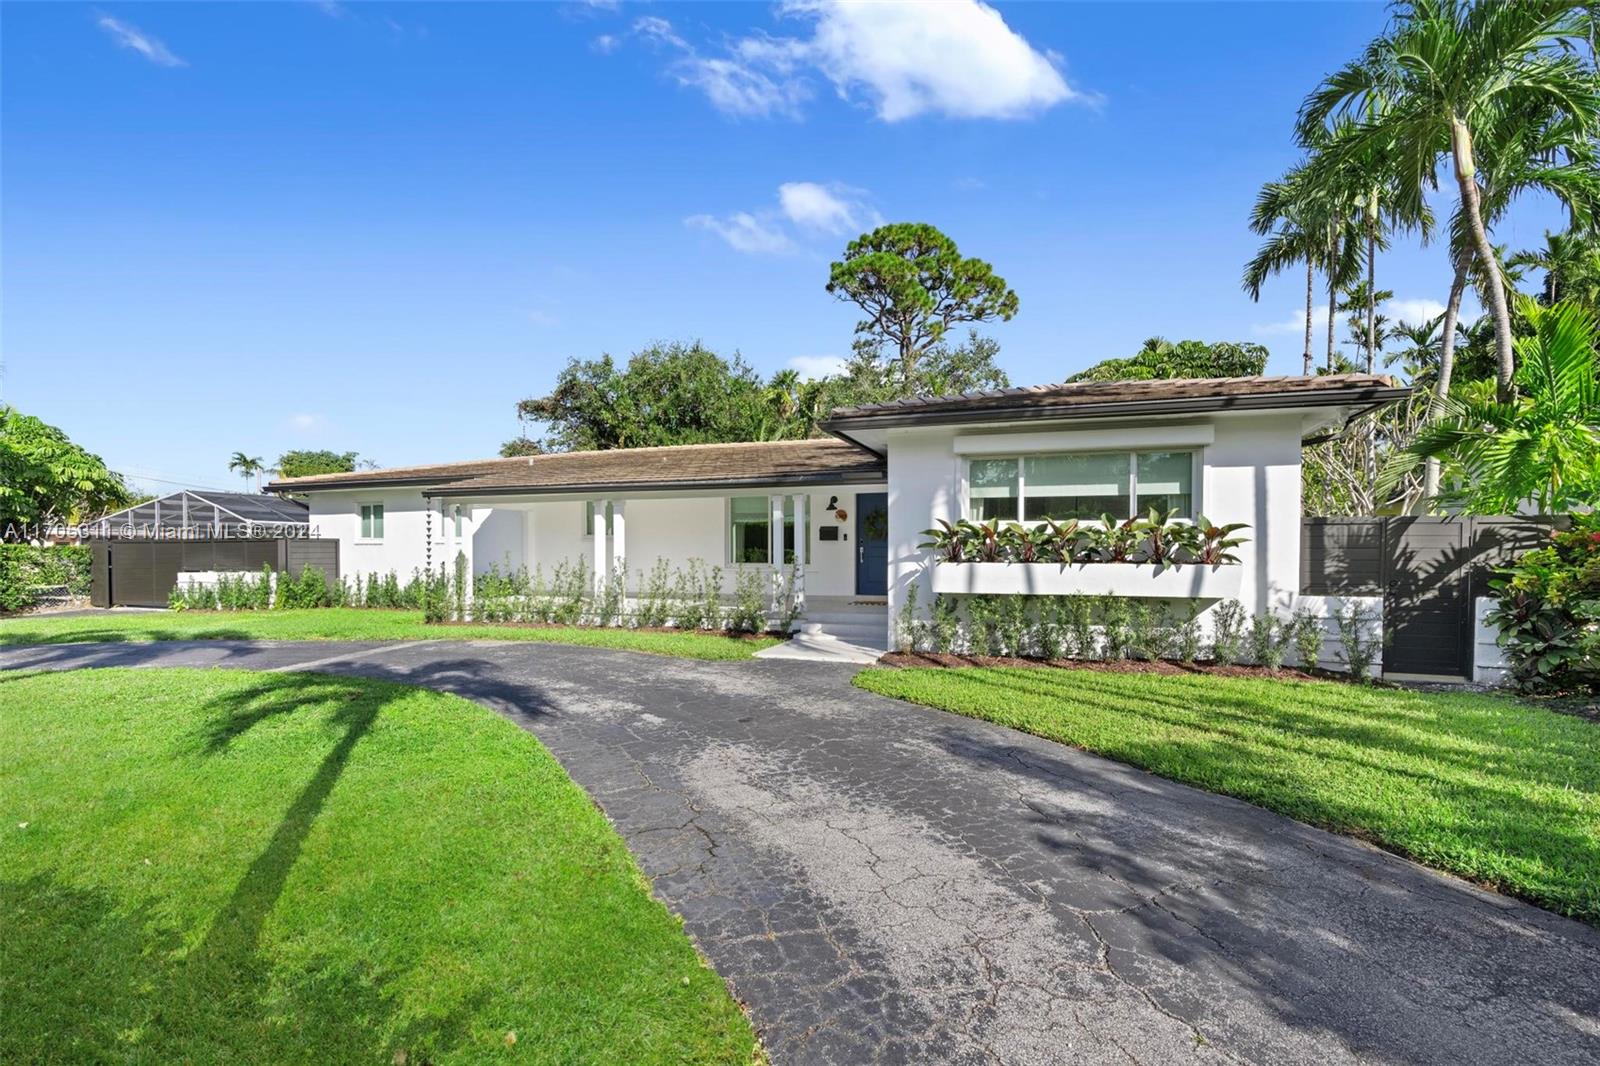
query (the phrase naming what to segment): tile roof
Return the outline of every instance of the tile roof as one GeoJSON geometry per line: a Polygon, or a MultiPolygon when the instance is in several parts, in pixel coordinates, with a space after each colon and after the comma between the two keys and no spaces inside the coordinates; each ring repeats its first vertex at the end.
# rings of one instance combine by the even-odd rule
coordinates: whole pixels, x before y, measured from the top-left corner
{"type": "Polygon", "coordinates": [[[1364,393],[1395,388],[1393,380],[1385,375],[1343,374],[1315,376],[1250,377],[1069,383],[908,398],[885,403],[834,409],[827,423],[940,413],[981,413],[994,410],[1059,409],[1066,411],[1105,405],[1240,399],[1260,400],[1346,394],[1358,399],[1364,393]]]}
{"type": "Polygon", "coordinates": [[[824,438],[794,441],[726,443],[555,453],[493,461],[327,475],[273,483],[285,490],[424,481],[427,490],[454,494],[592,490],[686,486],[727,486],[882,480],[886,473],[882,458],[842,440],[824,438]]]}

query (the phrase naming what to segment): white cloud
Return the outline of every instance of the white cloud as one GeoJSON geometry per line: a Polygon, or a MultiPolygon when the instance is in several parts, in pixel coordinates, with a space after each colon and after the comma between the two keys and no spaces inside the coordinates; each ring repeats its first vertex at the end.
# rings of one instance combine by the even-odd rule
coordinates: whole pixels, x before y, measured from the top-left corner
{"type": "Polygon", "coordinates": [[[118,46],[135,51],[156,65],[168,67],[181,67],[186,65],[185,61],[170,51],[163,42],[131,25],[108,15],[100,15],[96,23],[118,46]]]}
{"type": "Polygon", "coordinates": [[[343,18],[349,15],[349,10],[338,0],[312,0],[314,6],[321,12],[329,17],[336,18],[343,18]]]}
{"type": "Polygon", "coordinates": [[[796,356],[787,361],[786,366],[798,372],[803,380],[815,380],[843,373],[847,366],[847,362],[843,357],[828,355],[817,356],[796,356]]]}
{"type": "Polygon", "coordinates": [[[708,230],[716,234],[737,251],[753,254],[780,254],[792,251],[793,245],[789,237],[768,218],[762,218],[747,212],[737,212],[724,218],[701,214],[685,219],[687,225],[708,230]]]}
{"type": "Polygon", "coordinates": [[[617,50],[621,44],[620,39],[614,35],[608,34],[602,34],[591,40],[591,49],[600,54],[610,54],[617,50]]]}
{"type": "Polygon", "coordinates": [[[865,192],[839,183],[789,182],[780,185],[777,192],[778,207],[736,212],[724,217],[701,214],[685,219],[687,225],[714,231],[736,250],[754,254],[779,254],[795,251],[799,237],[816,234],[837,235],[856,232],[882,224],[882,216],[865,202],[865,192]]]}
{"type": "Polygon", "coordinates": [[[778,196],[781,210],[790,221],[800,227],[832,234],[840,234],[863,229],[880,223],[880,216],[861,201],[861,192],[836,183],[827,185],[811,182],[789,182],[779,185],[778,196]]]}
{"type": "Polygon", "coordinates": [[[1053,62],[1008,26],[998,11],[976,0],[950,0],[936,4],[855,3],[838,0],[792,0],[786,10],[817,22],[810,48],[813,60],[843,97],[864,92],[880,119],[893,122],[930,112],[961,118],[1017,118],[1033,114],[1065,101],[1084,98],[1069,86],[1053,62]]]}
{"type": "MultiPolygon", "coordinates": [[[[736,56],[718,57],[703,55],[676,31],[669,20],[654,15],[638,18],[634,24],[634,32],[659,45],[682,54],[668,66],[668,71],[681,85],[700,89],[720,111],[737,116],[766,116],[777,114],[798,117],[800,104],[809,96],[809,90],[803,83],[783,73],[781,63],[772,72],[758,69],[762,64],[770,65],[774,56],[765,56],[758,62],[736,56]]],[[[751,41],[751,58],[761,50],[751,41]]]]}
{"type": "MultiPolygon", "coordinates": [[[[1287,318],[1275,322],[1255,325],[1252,329],[1258,335],[1290,334],[1303,335],[1305,327],[1305,313],[1303,309],[1295,312],[1287,318]]],[[[1312,316],[1313,330],[1325,332],[1328,320],[1328,307],[1324,304],[1315,307],[1312,316]]]]}
{"type": "Polygon", "coordinates": [[[323,415],[315,413],[297,413],[290,416],[288,420],[289,429],[303,433],[319,429],[325,425],[326,421],[323,415]]]}
{"type": "Polygon", "coordinates": [[[1418,326],[1444,313],[1446,309],[1443,303],[1432,299],[1421,298],[1417,299],[1390,299],[1379,307],[1379,312],[1393,321],[1418,326]]]}
{"type": "Polygon", "coordinates": [[[800,116],[801,105],[811,97],[807,74],[821,74],[844,100],[861,100],[884,121],[893,122],[931,113],[949,117],[1014,119],[1033,115],[1065,101],[1091,102],[1097,98],[1070,87],[1058,68],[1059,56],[1038,50],[1008,26],[997,10],[977,0],[945,0],[939,3],[864,3],[847,0],[787,0],[780,9],[786,16],[810,23],[810,37],[750,36],[726,44],[720,54],[706,55],[678,33],[667,19],[652,15],[635,20],[634,31],[680,54],[667,69],[680,84],[700,89],[717,109],[734,116],[800,116]]]}

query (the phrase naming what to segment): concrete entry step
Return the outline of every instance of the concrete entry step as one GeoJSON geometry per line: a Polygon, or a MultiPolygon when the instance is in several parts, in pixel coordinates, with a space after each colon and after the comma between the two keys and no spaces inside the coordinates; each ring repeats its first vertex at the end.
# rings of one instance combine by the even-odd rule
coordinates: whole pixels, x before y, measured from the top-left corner
{"type": "Polygon", "coordinates": [[[784,642],[756,653],[755,658],[799,660],[840,663],[867,664],[875,662],[885,651],[881,648],[864,646],[835,638],[816,634],[801,633],[784,642]]]}

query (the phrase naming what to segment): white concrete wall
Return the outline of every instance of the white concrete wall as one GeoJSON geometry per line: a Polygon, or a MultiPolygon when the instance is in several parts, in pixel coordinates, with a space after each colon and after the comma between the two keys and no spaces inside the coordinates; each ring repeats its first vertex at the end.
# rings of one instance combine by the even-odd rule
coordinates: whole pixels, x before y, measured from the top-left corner
{"type": "MultiPolygon", "coordinates": [[[[432,506],[432,565],[448,565],[447,517],[441,517],[437,501],[425,501],[419,489],[350,490],[310,492],[308,502],[314,535],[340,540],[340,568],[342,576],[395,572],[403,582],[426,565],[428,555],[425,531],[429,526],[425,509],[432,506]],[[380,539],[361,538],[360,506],[367,504],[384,505],[384,536],[380,539]]],[[[471,540],[471,545],[462,545],[472,559],[475,572],[484,572],[492,562],[504,567],[508,556],[513,567],[522,563],[524,547],[522,514],[481,509],[463,508],[462,541],[471,540]]]]}
{"type": "MultiPolygon", "coordinates": [[[[1243,566],[1238,598],[1255,614],[1272,607],[1286,614],[1298,597],[1301,518],[1300,443],[1303,426],[1299,414],[1268,413],[1215,417],[1212,443],[1199,447],[1202,461],[1197,509],[1216,523],[1246,522],[1249,528],[1240,533],[1250,539],[1237,552],[1243,566]]],[[[918,599],[924,610],[933,599],[928,574],[931,553],[919,548],[923,532],[941,518],[953,522],[962,517],[963,458],[955,451],[957,429],[901,429],[889,432],[889,509],[890,611],[893,618],[913,581],[919,585],[918,599]]],[[[1069,450],[1074,430],[1056,425],[1037,429],[1048,436],[1050,450],[1069,450]]],[[[1099,423],[1084,429],[1087,450],[1105,450],[1106,425],[1099,423]]],[[[1141,447],[1159,446],[1159,422],[1129,426],[1142,436],[1141,447]]],[[[1003,426],[1009,436],[1023,433],[1029,427],[1003,426]]],[[[1182,424],[1174,424],[1175,435],[1181,435],[1182,424]]]]}
{"type": "Polygon", "coordinates": [[[1478,684],[1497,685],[1505,684],[1510,676],[1510,664],[1504,650],[1498,643],[1499,630],[1485,620],[1498,601],[1491,597],[1477,597],[1474,602],[1473,681],[1478,684]]]}
{"type": "MultiPolygon", "coordinates": [[[[396,572],[403,581],[426,564],[425,503],[419,489],[327,490],[308,494],[312,523],[320,536],[339,539],[341,570],[345,575],[396,572]],[[360,506],[379,502],[385,507],[385,531],[382,540],[360,538],[360,506]]],[[[500,506],[463,507],[463,539],[475,573],[541,565],[547,578],[558,561],[593,563],[593,541],[584,532],[584,499],[564,498],[528,503],[510,501],[500,506]]],[[[695,558],[724,568],[724,589],[733,590],[739,565],[730,563],[727,497],[629,499],[619,494],[625,505],[625,542],[630,589],[636,588],[639,570],[648,571],[658,557],[677,567],[695,558]]],[[[806,570],[806,590],[810,596],[847,596],[854,593],[856,492],[885,491],[885,486],[861,486],[810,493],[809,563],[806,570]],[[823,524],[839,526],[843,540],[819,542],[817,531],[823,524]],[[835,495],[849,519],[841,524],[824,507],[835,495]]],[[[450,565],[446,522],[432,502],[433,566],[450,565]]],[[[750,567],[765,573],[769,569],[762,563],[750,567]]],[[[759,491],[740,495],[770,495],[759,491]]]]}
{"type": "MultiPolygon", "coordinates": [[[[1383,596],[1298,596],[1294,604],[1295,609],[1306,609],[1323,621],[1324,635],[1318,665],[1327,670],[1345,671],[1338,619],[1339,614],[1348,604],[1357,603],[1364,605],[1370,618],[1363,631],[1367,640],[1377,642],[1377,649],[1371,672],[1374,677],[1382,677],[1383,596]]],[[[1291,647],[1288,659],[1296,665],[1294,651],[1291,647]]],[[[1284,619],[1290,616],[1281,610],[1278,615],[1284,619]]]]}

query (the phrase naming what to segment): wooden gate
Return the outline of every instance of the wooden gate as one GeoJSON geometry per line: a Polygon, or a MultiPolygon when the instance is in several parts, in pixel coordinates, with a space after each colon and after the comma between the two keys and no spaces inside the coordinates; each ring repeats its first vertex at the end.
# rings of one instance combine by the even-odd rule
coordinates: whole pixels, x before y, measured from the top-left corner
{"type": "Polygon", "coordinates": [[[1312,595],[1383,595],[1386,644],[1382,665],[1386,673],[1450,676],[1472,675],[1473,602],[1489,592],[1488,581],[1495,568],[1542,542],[1561,520],[1541,517],[1453,517],[1395,516],[1367,518],[1304,518],[1301,555],[1301,593],[1312,595]]]}

